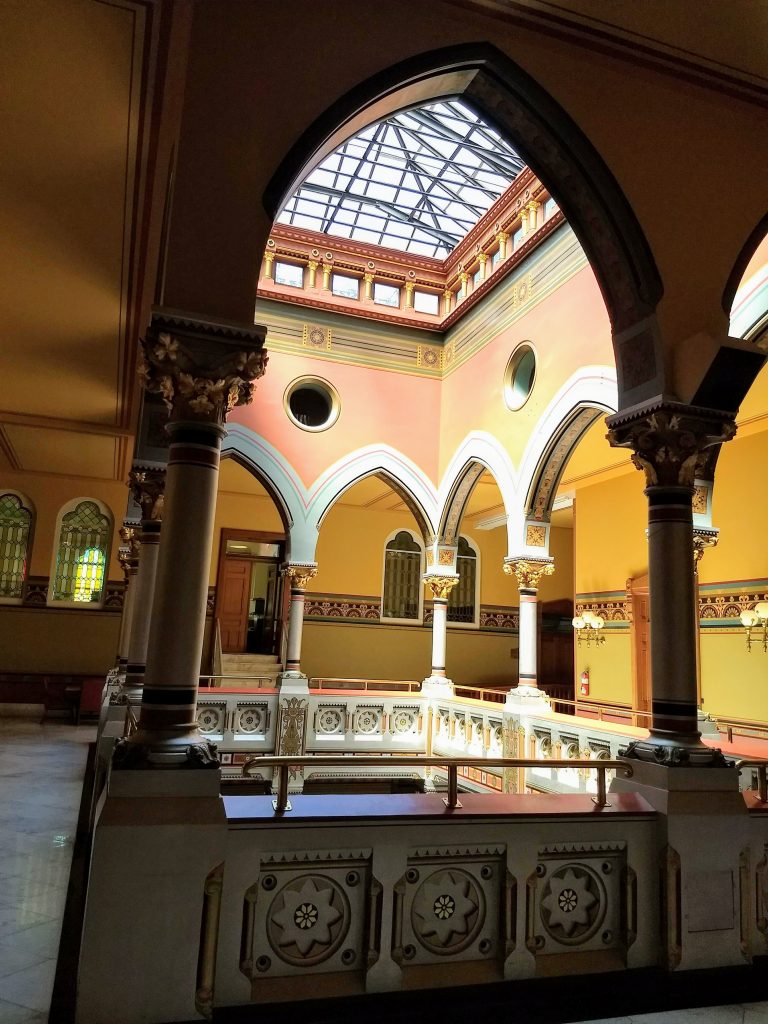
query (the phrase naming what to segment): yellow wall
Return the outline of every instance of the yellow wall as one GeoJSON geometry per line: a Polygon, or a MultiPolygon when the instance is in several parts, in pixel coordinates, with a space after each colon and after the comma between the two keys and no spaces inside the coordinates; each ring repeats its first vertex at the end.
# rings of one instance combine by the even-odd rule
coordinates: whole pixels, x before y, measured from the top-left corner
{"type": "MultiPolygon", "coordinates": [[[[310,677],[336,677],[421,680],[430,673],[431,627],[317,622],[307,619],[304,625],[303,637],[302,668],[310,677]]],[[[462,629],[448,629],[447,660],[448,673],[455,683],[470,683],[480,685],[510,685],[517,676],[517,636],[462,629]]]]}
{"type": "Polygon", "coordinates": [[[109,579],[122,581],[123,575],[116,556],[120,541],[117,532],[125,516],[127,505],[128,493],[124,482],[88,478],[70,477],[62,475],[13,471],[4,471],[0,480],[0,489],[16,490],[32,501],[35,513],[35,521],[29,575],[50,576],[54,551],[57,517],[62,507],[74,499],[90,498],[99,500],[108,508],[112,517],[114,529],[110,550],[109,579]]]}
{"type": "Polygon", "coordinates": [[[94,610],[30,608],[0,605],[0,672],[19,673],[41,673],[103,675],[115,664],[121,614],[94,610]]]}

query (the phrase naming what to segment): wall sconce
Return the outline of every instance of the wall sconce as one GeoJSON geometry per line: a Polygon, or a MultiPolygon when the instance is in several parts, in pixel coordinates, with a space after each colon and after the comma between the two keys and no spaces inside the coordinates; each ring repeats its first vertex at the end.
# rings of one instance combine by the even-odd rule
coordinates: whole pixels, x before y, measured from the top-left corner
{"type": "Polygon", "coordinates": [[[589,610],[585,610],[579,615],[573,618],[572,625],[576,632],[578,645],[581,646],[583,640],[588,648],[592,643],[599,645],[605,643],[605,635],[601,632],[604,628],[605,622],[603,618],[589,610]]]}
{"type": "Polygon", "coordinates": [[[747,650],[751,651],[753,640],[762,641],[763,652],[768,652],[768,600],[756,604],[753,610],[745,610],[740,617],[742,624],[746,630],[747,650]]]}

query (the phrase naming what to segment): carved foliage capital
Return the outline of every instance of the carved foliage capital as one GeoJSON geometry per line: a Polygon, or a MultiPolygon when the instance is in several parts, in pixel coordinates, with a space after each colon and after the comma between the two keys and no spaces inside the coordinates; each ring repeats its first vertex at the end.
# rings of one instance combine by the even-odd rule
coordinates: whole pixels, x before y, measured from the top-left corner
{"type": "Polygon", "coordinates": [[[118,559],[126,581],[127,582],[129,571],[136,566],[139,557],[140,547],[140,543],[137,532],[134,528],[125,525],[120,528],[119,532],[121,540],[121,544],[118,551],[118,559]]]}
{"type": "Polygon", "coordinates": [[[504,563],[503,569],[506,574],[517,578],[519,588],[526,589],[537,589],[542,576],[552,575],[554,571],[554,562],[543,560],[516,559],[504,563]]]}
{"type": "Polygon", "coordinates": [[[164,501],[165,477],[165,470],[158,468],[144,468],[140,469],[134,469],[129,473],[128,486],[136,503],[141,507],[143,520],[162,520],[164,501]]]}
{"type": "Polygon", "coordinates": [[[444,575],[430,574],[423,577],[425,583],[432,595],[433,599],[440,599],[447,600],[454,586],[459,582],[459,575],[444,575]]]}
{"type": "Polygon", "coordinates": [[[214,337],[201,345],[200,333],[186,337],[184,331],[159,330],[153,322],[141,344],[142,348],[139,363],[139,374],[145,390],[161,395],[173,419],[223,423],[233,407],[250,403],[253,395],[254,382],[265,373],[268,357],[264,349],[248,350],[214,337]]]}
{"type": "Polygon", "coordinates": [[[317,566],[294,564],[296,565],[287,565],[280,570],[281,576],[288,579],[292,588],[304,590],[310,581],[316,577],[318,572],[317,566]]]}
{"type": "Polygon", "coordinates": [[[607,437],[612,446],[632,449],[632,463],[644,472],[647,486],[677,486],[692,487],[699,468],[706,460],[710,448],[732,438],[736,430],[733,420],[718,412],[669,403],[622,421],[621,414],[608,418],[609,430],[607,437]]]}

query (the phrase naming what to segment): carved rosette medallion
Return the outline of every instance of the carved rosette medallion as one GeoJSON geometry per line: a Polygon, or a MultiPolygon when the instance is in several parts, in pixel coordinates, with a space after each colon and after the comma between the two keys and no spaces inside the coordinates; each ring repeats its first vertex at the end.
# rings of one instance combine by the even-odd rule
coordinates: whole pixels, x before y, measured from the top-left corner
{"type": "Polygon", "coordinates": [[[720,411],[693,407],[673,402],[658,402],[631,414],[618,413],[606,419],[609,429],[607,438],[612,446],[632,449],[631,459],[635,466],[644,472],[647,486],[688,487],[693,488],[695,479],[703,469],[710,448],[729,440],[735,435],[736,429],[732,416],[720,411]]]}
{"type": "Polygon", "coordinates": [[[309,582],[317,576],[318,570],[317,565],[311,565],[289,564],[280,569],[280,575],[289,580],[289,584],[292,589],[305,590],[309,582]]]}
{"type": "Polygon", "coordinates": [[[226,713],[226,705],[202,705],[198,707],[196,718],[197,724],[200,731],[205,734],[217,734],[223,732],[226,713]]]}
{"type": "Polygon", "coordinates": [[[459,575],[447,575],[427,574],[422,579],[429,590],[433,599],[438,599],[447,600],[454,586],[459,582],[459,575]]]}
{"type": "Polygon", "coordinates": [[[164,501],[165,479],[165,469],[153,467],[135,467],[129,474],[127,484],[135,501],[141,509],[143,521],[151,520],[158,521],[162,520],[164,501]]]}
{"type": "Polygon", "coordinates": [[[143,340],[139,364],[139,375],[146,390],[161,395],[174,420],[199,421],[223,424],[229,411],[252,400],[254,382],[265,373],[268,356],[262,346],[264,337],[255,329],[238,328],[232,325],[207,323],[155,313],[143,340]]]}
{"type": "Polygon", "coordinates": [[[551,937],[561,944],[578,945],[588,941],[600,926],[605,916],[607,903],[605,886],[595,871],[583,864],[566,864],[549,877],[540,904],[542,924],[551,937]]]}
{"type": "Polygon", "coordinates": [[[350,905],[344,889],[332,878],[317,873],[294,878],[277,893],[267,913],[267,938],[272,949],[281,960],[294,966],[309,967],[319,964],[333,955],[345,939],[350,926],[350,905]]]}
{"type": "Polygon", "coordinates": [[[485,916],[485,899],[482,891],[471,874],[459,868],[447,868],[435,871],[426,877],[415,893],[411,909],[411,922],[415,936],[428,951],[439,956],[448,956],[461,952],[472,943],[482,928],[485,916]]]}
{"type": "Polygon", "coordinates": [[[504,574],[516,576],[519,589],[524,589],[537,590],[542,576],[552,575],[555,569],[553,560],[549,559],[516,559],[505,561],[503,568],[504,574]]]}

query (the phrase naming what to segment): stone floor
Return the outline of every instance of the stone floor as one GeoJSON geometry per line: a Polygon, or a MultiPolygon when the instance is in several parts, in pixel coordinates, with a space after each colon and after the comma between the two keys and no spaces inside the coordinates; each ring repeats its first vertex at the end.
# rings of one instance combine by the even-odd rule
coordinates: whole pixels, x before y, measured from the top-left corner
{"type": "Polygon", "coordinates": [[[756,1002],[747,1004],[716,1007],[705,1007],[693,1009],[601,1019],[597,1021],[581,1022],[579,1024],[766,1024],[768,1020],[768,1002],[756,1002]]]}
{"type": "Polygon", "coordinates": [[[83,780],[89,744],[95,739],[95,726],[75,727],[53,719],[41,725],[38,719],[0,718],[0,940],[0,1024],[44,1024],[48,1017],[83,780]]]}

